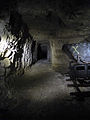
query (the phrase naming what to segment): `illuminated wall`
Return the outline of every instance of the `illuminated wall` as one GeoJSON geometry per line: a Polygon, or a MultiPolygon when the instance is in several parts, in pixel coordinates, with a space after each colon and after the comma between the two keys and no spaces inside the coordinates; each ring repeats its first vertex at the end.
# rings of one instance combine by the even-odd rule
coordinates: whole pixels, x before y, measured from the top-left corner
{"type": "Polygon", "coordinates": [[[12,98],[12,93],[14,93],[14,80],[18,78],[18,76],[22,75],[26,69],[26,68],[31,66],[32,62],[32,53],[31,48],[33,39],[28,30],[27,24],[24,23],[21,16],[18,12],[19,11],[14,10],[12,11],[11,11],[9,15],[5,16],[4,18],[0,18],[0,89],[1,93],[0,98],[0,108],[7,107],[8,103],[7,104],[8,100],[12,98]],[[5,102],[5,99],[7,99],[7,102],[5,102]]]}

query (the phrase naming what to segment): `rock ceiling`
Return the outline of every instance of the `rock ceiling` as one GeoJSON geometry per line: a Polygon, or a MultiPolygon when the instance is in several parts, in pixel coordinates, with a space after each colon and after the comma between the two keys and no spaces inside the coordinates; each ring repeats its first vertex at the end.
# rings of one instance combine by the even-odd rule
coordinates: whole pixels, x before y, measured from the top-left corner
{"type": "MultiPolygon", "coordinates": [[[[90,14],[89,5],[90,4],[89,0],[60,0],[58,3],[58,0],[27,0],[20,0],[16,1],[8,0],[8,3],[7,0],[1,0],[0,7],[0,11],[4,11],[8,11],[14,7],[18,9],[21,14],[23,15],[23,17],[28,24],[32,25],[34,20],[35,25],[38,24],[38,20],[39,22],[39,24],[43,24],[43,25],[47,24],[51,24],[50,28],[53,24],[54,27],[58,27],[64,26],[65,28],[65,25],[69,27],[69,26],[73,27],[80,26],[80,27],[87,26],[87,22],[89,21],[90,17],[89,12],[90,14]]],[[[3,12],[4,15],[5,12],[3,12]]],[[[1,15],[3,16],[2,13],[1,15]]]]}
{"type": "Polygon", "coordinates": [[[89,35],[90,27],[90,1],[88,0],[53,0],[17,0],[11,1],[13,0],[8,0],[8,3],[7,0],[1,0],[0,3],[0,18],[2,18],[7,15],[7,10],[9,16],[9,12],[12,8],[17,9],[22,16],[22,17],[25,22],[30,27],[28,28],[33,29],[33,36],[35,31],[52,31],[53,35],[54,35],[53,31],[57,31],[55,32],[62,31],[64,28],[66,31],[66,28],[68,33],[68,30],[76,32],[74,31],[76,31],[78,35],[78,32],[84,32],[79,34],[82,34],[87,36],[89,35]]]}

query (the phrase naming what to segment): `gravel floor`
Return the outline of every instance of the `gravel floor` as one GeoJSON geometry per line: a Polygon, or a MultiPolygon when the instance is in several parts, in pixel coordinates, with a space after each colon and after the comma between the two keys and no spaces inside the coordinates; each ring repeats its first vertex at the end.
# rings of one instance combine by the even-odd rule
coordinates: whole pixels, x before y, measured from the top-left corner
{"type": "MultiPolygon", "coordinates": [[[[4,119],[2,120],[48,120],[46,119],[54,120],[58,119],[56,120],[70,119],[86,120],[89,118],[90,108],[90,100],[89,96],[84,98],[78,99],[80,98],[71,95],[70,93],[75,93],[76,91],[74,87],[68,87],[68,85],[72,84],[72,81],[67,81],[68,77],[65,75],[60,74],[59,72],[55,72],[47,62],[39,62],[34,65],[33,65],[31,69],[26,72],[21,78],[19,78],[15,81],[15,85],[17,92],[18,99],[18,103],[16,107],[10,111],[9,111],[4,115],[4,119]]],[[[89,91],[90,89],[88,88],[81,88],[82,91],[85,90],[89,91]]]]}

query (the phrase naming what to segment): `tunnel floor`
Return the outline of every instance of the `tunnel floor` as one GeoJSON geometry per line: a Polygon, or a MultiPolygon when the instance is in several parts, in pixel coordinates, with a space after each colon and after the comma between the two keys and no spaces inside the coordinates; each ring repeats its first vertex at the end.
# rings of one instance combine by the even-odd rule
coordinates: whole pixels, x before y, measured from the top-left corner
{"type": "MultiPolygon", "coordinates": [[[[90,98],[88,97],[84,98],[84,100],[80,100],[75,97],[70,95],[71,92],[76,92],[74,87],[68,87],[68,84],[72,84],[72,82],[71,81],[67,81],[68,77],[65,75],[63,75],[58,72],[54,71],[49,63],[40,61],[39,62],[32,66],[22,77],[18,78],[15,82],[15,88],[17,92],[18,99],[17,101],[17,105],[12,109],[5,113],[3,117],[2,115],[3,120],[45,120],[49,119],[53,120],[60,119],[58,120],[68,119],[72,119],[87,120],[89,116],[90,112],[90,98]]],[[[81,88],[84,90],[90,90],[89,88],[81,88]]]]}

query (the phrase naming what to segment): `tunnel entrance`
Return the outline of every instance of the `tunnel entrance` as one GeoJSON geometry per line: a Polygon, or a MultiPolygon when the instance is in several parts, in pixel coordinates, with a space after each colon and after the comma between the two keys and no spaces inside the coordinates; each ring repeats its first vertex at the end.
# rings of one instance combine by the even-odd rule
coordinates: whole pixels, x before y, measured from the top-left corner
{"type": "Polygon", "coordinates": [[[36,44],[35,49],[33,53],[33,62],[36,63],[37,61],[42,62],[49,62],[47,63],[51,62],[51,50],[49,41],[37,41],[36,44]]]}
{"type": "Polygon", "coordinates": [[[48,49],[47,45],[42,44],[38,44],[37,51],[37,60],[42,60],[40,59],[45,60],[46,60],[48,55],[48,49]]]}

